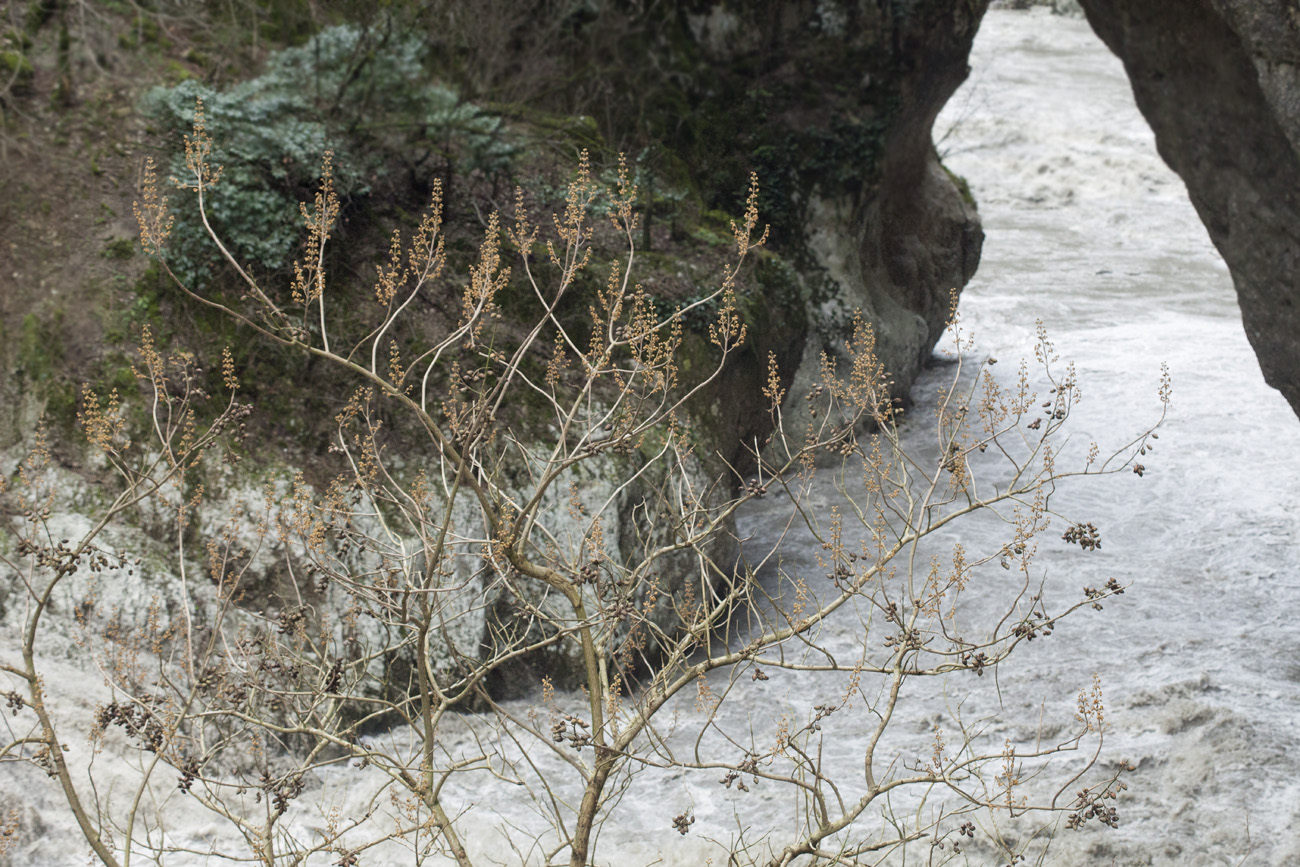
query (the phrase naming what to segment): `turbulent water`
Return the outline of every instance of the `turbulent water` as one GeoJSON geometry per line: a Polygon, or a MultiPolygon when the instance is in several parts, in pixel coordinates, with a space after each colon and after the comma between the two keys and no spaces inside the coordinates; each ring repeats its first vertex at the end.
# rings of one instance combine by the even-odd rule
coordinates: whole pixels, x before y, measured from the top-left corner
{"type": "MultiPolygon", "coordinates": [[[[1193,211],[1180,180],[1158,159],[1151,133],[1135,108],[1123,70],[1082,21],[997,11],[986,18],[975,46],[972,77],[941,118],[935,132],[949,167],[968,178],[981,207],[987,238],[979,274],[962,298],[962,309],[986,352],[1010,356],[1027,341],[1034,316],[1044,320],[1062,352],[1078,360],[1095,435],[1136,429],[1148,411],[1153,370],[1167,360],[1175,379],[1172,411],[1146,478],[1113,479],[1088,491],[1088,514],[1106,533],[1105,564],[1092,562],[1097,571],[1134,581],[1131,590],[1089,628],[1085,667],[1101,671],[1112,708],[1112,748],[1138,763],[1117,831],[1089,836],[1086,847],[1060,837],[1057,852],[1064,863],[1300,864],[1300,730],[1300,628],[1293,617],[1300,599],[1300,424],[1279,394],[1266,386],[1244,334],[1229,275],[1193,211]]],[[[1065,687],[1048,681],[1027,686],[1049,694],[1065,687]]]]}
{"type": "MultiPolygon", "coordinates": [[[[1102,759],[1137,765],[1117,806],[1119,828],[1059,829],[1045,862],[1064,865],[1286,865],[1300,862],[1300,624],[1300,423],[1280,395],[1265,384],[1243,330],[1229,272],[1208,239],[1179,178],[1158,158],[1152,133],[1136,108],[1124,71],[1083,20],[996,9],[985,18],[971,58],[972,76],[935,125],[935,138],[949,168],[967,179],[980,206],[987,238],[978,275],[961,297],[961,315],[979,343],[967,361],[997,356],[1003,373],[1031,349],[1040,318],[1063,358],[1076,361],[1085,395],[1074,420],[1076,446],[1092,440],[1118,445],[1155,419],[1160,364],[1168,363],[1174,381],[1173,404],[1143,478],[1126,473],[1067,486],[1053,505],[1102,529],[1103,550],[1081,554],[1048,534],[1042,561],[1050,584],[1068,595],[1113,576],[1131,587],[1099,612],[1086,611],[1000,673],[998,735],[1031,737],[1044,718],[1070,721],[1076,691],[1099,673],[1111,727],[1102,759]]],[[[629,812],[628,856],[642,857],[653,838],[669,864],[701,864],[703,851],[665,841],[664,818],[693,803],[698,825],[724,839],[734,811],[751,820],[765,813],[755,800],[741,802],[707,782],[666,785],[629,812]]],[[[734,712],[768,720],[810,687],[802,682],[744,694],[734,712]]],[[[780,502],[762,501],[741,526],[759,540],[774,533],[786,515],[780,502]]],[[[952,366],[939,364],[915,386],[913,418],[923,419],[952,366]]],[[[902,724],[918,740],[937,716],[935,697],[903,706],[917,717],[902,724]]],[[[790,569],[813,566],[819,546],[793,539],[784,549],[790,569]]],[[[865,744],[842,727],[834,747],[856,768],[865,744]]],[[[830,639],[847,647],[862,634],[850,619],[830,639]]],[[[992,685],[983,681],[967,700],[974,706],[991,699],[992,685]]],[[[813,499],[829,505],[839,497],[827,478],[813,499]]],[[[928,428],[918,422],[910,434],[921,449],[928,428]]],[[[951,701],[970,678],[942,697],[951,701]]]]}
{"type": "MultiPolygon", "coordinates": [[[[1158,159],[1152,134],[1136,109],[1122,67],[1082,21],[1037,13],[993,11],[986,17],[975,45],[971,77],[941,117],[934,132],[947,166],[970,181],[988,233],[979,274],[962,296],[961,309],[982,354],[1018,359],[1032,343],[1035,319],[1042,319],[1062,355],[1077,360],[1085,393],[1079,437],[1114,440],[1139,429],[1151,418],[1158,366],[1167,361],[1174,379],[1173,407],[1146,475],[1083,480],[1066,494],[1067,504],[1103,529],[1104,550],[1051,565],[1071,589],[1115,576],[1133,587],[1122,597],[1035,648],[1029,671],[1003,677],[1003,701],[1012,720],[1071,693],[1092,670],[1102,675],[1112,727],[1107,750],[1138,765],[1119,807],[1120,828],[1058,837],[1048,860],[1068,864],[1300,864],[1300,729],[1300,629],[1294,617],[1300,603],[1300,424],[1279,394],[1266,386],[1243,331],[1229,274],[1194,212],[1181,181],[1158,159]]],[[[921,407],[945,371],[935,370],[916,387],[921,407]]]]}
{"type": "MultiPolygon", "coordinates": [[[[1243,332],[1229,275],[1193,211],[1181,182],[1157,158],[1151,133],[1135,108],[1121,67],[1082,21],[1032,12],[992,11],[985,17],[972,59],[973,75],[939,120],[935,135],[948,167],[967,178],[980,205],[987,236],[980,272],[961,300],[963,319],[978,341],[967,362],[995,355],[1009,374],[1030,348],[1040,318],[1063,356],[1077,361],[1085,398],[1076,415],[1076,447],[1094,439],[1117,445],[1156,418],[1159,365],[1167,361],[1175,381],[1171,412],[1142,479],[1128,472],[1063,488],[1054,505],[1101,528],[1104,548],[1084,554],[1048,534],[1041,563],[1055,592],[1074,597],[1112,576],[1131,587],[1099,612],[1085,611],[1017,656],[997,678],[965,678],[900,707],[898,750],[924,747],[932,722],[962,699],[973,714],[998,711],[986,735],[1022,739],[1072,718],[1076,691],[1100,675],[1111,727],[1103,760],[1137,765],[1119,801],[1119,829],[1059,830],[1045,861],[1058,864],[1279,865],[1300,862],[1300,846],[1290,829],[1300,827],[1300,626],[1300,550],[1296,546],[1300,493],[1300,424],[1280,396],[1265,385],[1243,332]]],[[[768,784],[745,793],[718,785],[717,774],[646,774],[614,809],[596,851],[600,863],[694,865],[725,862],[707,838],[726,841],[743,825],[780,827],[794,816],[768,784]],[[689,811],[696,821],[688,835],[675,833],[671,818],[689,811]]],[[[500,817],[465,829],[472,852],[509,864],[539,853],[512,850],[505,840],[539,824],[524,790],[481,776],[447,789],[448,799],[500,817]]],[[[839,690],[843,685],[775,672],[770,683],[748,685],[724,705],[730,723],[753,722],[757,740],[811,692],[839,690]]],[[[323,823],[323,804],[340,804],[346,814],[366,809],[364,776],[352,768],[324,774],[301,818],[305,830],[323,823]]],[[[23,851],[32,864],[81,863],[85,847],[61,823],[53,794],[38,807],[50,820],[50,836],[23,851]]],[[[837,721],[827,757],[851,778],[861,763],[866,728],[837,721]]],[[[221,830],[174,795],[173,833],[202,853],[221,830]]],[[[781,499],[769,497],[745,514],[741,529],[760,543],[771,538],[786,515],[781,499]]],[[[917,385],[912,416],[921,420],[953,365],[938,364],[917,385]]],[[[824,639],[848,653],[861,639],[861,625],[847,616],[830,625],[824,639]]],[[[787,569],[813,568],[818,547],[793,537],[785,548],[787,569]]],[[[439,743],[450,753],[476,748],[465,728],[439,743]]],[[[827,476],[813,501],[829,505],[839,497],[827,476]]],[[[1001,863],[979,848],[973,863],[1001,863]]],[[[909,434],[923,450],[924,425],[909,434]]]]}
{"type": "MultiPolygon", "coordinates": [[[[1279,394],[1266,386],[1244,334],[1230,276],[1194,212],[1182,183],[1161,161],[1120,65],[1083,21],[1033,12],[992,11],[982,25],[971,62],[973,75],[939,120],[934,132],[947,166],[970,181],[988,233],[979,274],[962,296],[961,314],[978,341],[967,362],[995,356],[1006,374],[1031,350],[1039,318],[1064,358],[1077,362],[1085,398],[1073,419],[1076,455],[1091,439],[1117,446],[1155,420],[1160,365],[1167,362],[1175,382],[1171,410],[1142,478],[1128,472],[1064,487],[1052,505],[1102,529],[1103,549],[1083,554],[1048,534],[1040,563],[1060,599],[1115,577],[1130,588],[1099,612],[1087,611],[1031,646],[994,680],[967,679],[901,706],[899,749],[921,746],[948,701],[998,713],[987,734],[1030,740],[1051,721],[1071,723],[1077,691],[1097,672],[1105,690],[1109,732],[1102,762],[1137,765],[1117,806],[1119,828],[1059,829],[1044,861],[1054,864],[1278,865],[1300,863],[1300,843],[1289,830],[1300,826],[1300,625],[1300,547],[1300,424],[1279,394]]],[[[739,824],[792,819],[789,802],[722,789],[713,778],[675,776],[645,784],[616,809],[599,853],[602,863],[702,864],[712,854],[703,837],[727,840],[739,824]],[[690,836],[678,839],[668,820],[690,807],[697,821],[690,836]]],[[[776,676],[763,688],[738,691],[728,711],[732,724],[752,719],[760,737],[787,708],[806,707],[808,691],[835,692],[842,684],[776,676]]],[[[780,501],[764,500],[744,516],[741,529],[760,543],[776,534],[788,514],[780,501]]],[[[838,726],[828,746],[847,769],[859,769],[868,726],[838,726]]],[[[913,418],[925,419],[936,388],[952,375],[951,364],[938,364],[915,386],[913,418]]],[[[814,571],[818,545],[794,537],[783,548],[788,572],[814,571]]],[[[862,639],[859,621],[848,616],[832,624],[824,638],[845,653],[862,639]]],[[[823,507],[840,498],[828,475],[812,499],[823,507]]],[[[919,422],[908,433],[923,451],[928,428],[919,422]]],[[[995,863],[986,849],[970,863],[995,863]]]]}

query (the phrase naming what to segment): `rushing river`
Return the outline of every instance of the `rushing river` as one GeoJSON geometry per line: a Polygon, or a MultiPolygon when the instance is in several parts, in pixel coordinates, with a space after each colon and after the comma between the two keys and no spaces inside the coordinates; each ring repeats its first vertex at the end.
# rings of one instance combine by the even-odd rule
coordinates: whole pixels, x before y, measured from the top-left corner
{"type": "MultiPolygon", "coordinates": [[[[1081,20],[997,9],[987,14],[974,47],[971,77],[940,118],[934,132],[948,167],[967,178],[980,206],[987,238],[978,275],[962,296],[961,313],[979,343],[975,354],[1019,359],[1032,343],[1035,319],[1042,319],[1063,356],[1077,360],[1085,396],[1080,412],[1084,438],[1116,438],[1139,430],[1152,417],[1158,365],[1167,361],[1174,379],[1173,407],[1146,475],[1081,480],[1066,497],[1103,531],[1104,550],[1061,562],[1070,588],[1114,577],[1133,584],[1127,594],[1034,648],[1031,670],[1002,677],[1002,700],[1013,721],[1076,689],[1089,671],[1101,673],[1112,727],[1107,750],[1138,765],[1119,804],[1120,828],[1058,835],[1048,862],[1065,864],[1280,865],[1300,862],[1300,624],[1300,424],[1279,394],[1265,385],[1243,330],[1229,274],[1193,210],[1180,179],[1157,157],[1152,134],[1136,108],[1121,65],[1081,20]]],[[[946,372],[937,368],[916,386],[921,408],[946,372]]]]}
{"type": "MultiPolygon", "coordinates": [[[[988,234],[978,275],[961,297],[963,320],[978,342],[971,361],[991,355],[1010,362],[1032,352],[1036,318],[1042,320],[1063,358],[1076,360],[1084,394],[1075,419],[1078,439],[1117,443],[1154,420],[1159,366],[1167,362],[1174,380],[1173,405],[1145,474],[1083,479],[1063,490],[1059,505],[1102,528],[1103,551],[1046,552],[1047,577],[1072,592],[1114,576],[1132,587],[1100,612],[1084,612],[1050,638],[1031,646],[1000,675],[1000,732],[1030,738],[1043,715],[1069,720],[1075,693],[1097,671],[1104,685],[1110,730],[1104,756],[1137,765],[1117,805],[1120,827],[1058,832],[1046,860],[1061,865],[1287,865],[1300,858],[1300,516],[1300,423],[1280,395],[1265,384],[1244,333],[1230,276],[1189,201],[1183,184],[1156,154],[1153,135],[1135,106],[1124,71],[1084,21],[1031,12],[993,10],[984,20],[971,60],[972,76],[939,119],[934,133],[947,166],[970,181],[988,234]]],[[[662,853],[668,864],[702,864],[705,850],[673,846],[658,829],[689,800],[700,823],[725,840],[733,793],[681,783],[622,815],[633,825],[623,837],[629,858],[662,853]]],[[[764,500],[745,516],[741,529],[757,536],[773,533],[785,516],[781,503],[764,500]]],[[[939,364],[916,385],[914,417],[922,418],[951,369],[939,364]]],[[[740,713],[771,717],[782,704],[781,691],[742,693],[740,713]]],[[[793,538],[786,545],[787,564],[814,568],[819,546],[793,538]]],[[[846,761],[859,762],[864,743],[840,743],[846,761]]],[[[931,708],[920,702],[914,732],[927,732],[931,708]]],[[[828,476],[814,498],[830,504],[838,497],[828,476]]],[[[1052,533],[1043,547],[1066,548],[1052,533]]],[[[746,818],[764,813],[752,800],[746,818]]],[[[786,698],[806,687],[786,686],[786,698]]]]}
{"type": "MultiPolygon", "coordinates": [[[[1172,410],[1147,476],[1085,484],[1089,515],[1106,533],[1105,560],[1074,558],[1099,571],[1070,579],[1075,585],[1108,573],[1133,582],[1131,590],[1088,627],[1086,657],[1106,681],[1114,728],[1110,747],[1137,763],[1118,831],[1089,835],[1083,845],[1061,836],[1055,851],[1064,864],[1300,864],[1300,628],[1294,616],[1300,595],[1300,424],[1279,394],[1266,386],[1245,336],[1230,277],[1188,200],[1183,184],[1156,155],[1153,136],[1135,107],[1123,69],[1082,21],[996,10],[987,15],[975,46],[971,77],[935,127],[948,166],[968,178],[982,211],[987,238],[978,275],[963,295],[961,307],[984,352],[1010,357],[1028,342],[1035,317],[1043,319],[1061,351],[1079,362],[1089,418],[1101,432],[1137,429],[1149,411],[1153,371],[1166,360],[1175,379],[1172,410]]],[[[1029,703],[1066,686],[1049,682],[1027,684],[1029,703]]]]}
{"type": "MultiPolygon", "coordinates": [[[[1077,361],[1085,399],[1077,411],[1077,444],[1093,439],[1117,444],[1155,420],[1160,363],[1167,362],[1174,378],[1173,405],[1144,478],[1127,473],[1071,484],[1054,504],[1101,528],[1104,550],[1082,553],[1047,534],[1042,562],[1051,585],[1074,595],[1113,576],[1131,587],[1097,613],[1087,609],[1017,655],[996,679],[966,677],[900,708],[898,750],[924,749],[932,723],[957,701],[994,716],[988,735],[1031,741],[1045,720],[1071,721],[1076,691],[1098,673],[1104,686],[1110,730],[1103,762],[1126,759],[1137,766],[1118,802],[1119,829],[1059,830],[1045,862],[1064,865],[1282,865],[1300,862],[1300,591],[1300,424],[1280,396],[1265,385],[1242,328],[1230,278],[1188,201],[1183,184],[1157,157],[1152,135],[1135,107],[1122,69],[1084,22],[1041,13],[992,10],[985,18],[972,56],[973,75],[939,120],[935,134],[947,165],[970,181],[988,233],[979,274],[962,296],[961,314],[978,342],[967,361],[997,356],[1008,375],[1033,345],[1036,318],[1042,320],[1063,357],[1077,361]]],[[[725,864],[708,837],[727,842],[741,825],[780,827],[794,815],[767,784],[745,793],[718,785],[718,773],[645,775],[613,810],[596,852],[601,864],[725,864]],[[674,832],[671,818],[688,810],[696,822],[685,837],[674,832]]],[[[465,828],[471,851],[502,863],[539,862],[538,850],[512,849],[507,839],[539,824],[523,789],[472,776],[446,790],[450,799],[480,812],[494,806],[501,820],[465,828]]],[[[726,703],[727,723],[752,724],[760,740],[787,708],[804,705],[809,692],[843,687],[775,671],[770,682],[740,690],[726,703]]],[[[351,768],[324,777],[303,827],[323,824],[322,805],[334,802],[350,813],[366,808],[364,786],[351,768]]],[[[761,543],[783,523],[789,503],[772,496],[745,513],[740,528],[761,543]]],[[[172,833],[201,853],[220,832],[210,818],[195,812],[192,825],[178,813],[172,833]]],[[[80,863],[85,847],[70,836],[26,850],[38,863],[80,863]]],[[[850,725],[839,727],[827,758],[859,768],[865,744],[850,725]]],[[[936,365],[917,385],[912,416],[922,420],[952,365],[936,365]]],[[[784,546],[787,569],[813,568],[820,547],[794,536],[784,546]]],[[[823,639],[846,650],[861,640],[861,626],[848,616],[830,625],[823,639]]],[[[450,753],[476,748],[465,727],[439,744],[450,753]]],[[[812,499],[829,505],[839,497],[828,474],[812,499]]],[[[932,852],[922,845],[907,862],[925,863],[932,852]]],[[[980,849],[972,863],[1002,863],[980,849]]],[[[909,434],[922,449],[923,424],[909,434]]]]}
{"type": "MultiPolygon", "coordinates": [[[[1053,504],[1101,528],[1104,549],[1082,554],[1049,533],[1043,543],[1049,585],[1069,595],[1114,577],[1131,587],[1099,612],[1085,611],[1016,658],[994,681],[968,678],[902,706],[900,750],[923,746],[931,726],[955,700],[998,712],[990,732],[1031,741],[1045,719],[1070,722],[1077,691],[1096,671],[1104,685],[1109,731],[1103,762],[1126,760],[1137,766],[1118,802],[1119,828],[1059,829],[1045,862],[1066,865],[1279,865],[1300,863],[1300,803],[1300,547],[1300,423],[1278,393],[1266,386],[1244,333],[1229,272],[1208,239],[1179,178],[1158,158],[1152,134],[1136,108],[1122,67],[1082,20],[995,9],[985,17],[972,57],[972,75],[939,120],[934,133],[949,168],[967,178],[980,206],[987,238],[978,275],[962,296],[961,315],[978,342],[967,361],[1002,358],[998,371],[1012,376],[1016,360],[1032,352],[1036,319],[1042,320],[1063,358],[1076,360],[1085,397],[1074,418],[1076,446],[1092,440],[1118,445],[1157,417],[1159,365],[1167,362],[1174,380],[1173,404],[1143,478],[1127,473],[1069,484],[1053,504]]],[[[690,776],[672,777],[634,792],[616,811],[599,853],[602,863],[697,865],[716,855],[701,838],[727,839],[739,824],[792,819],[788,799],[774,804],[690,776]],[[689,806],[697,820],[690,836],[679,839],[667,822],[689,806]]],[[[808,678],[736,692],[731,723],[750,718],[761,732],[788,707],[805,707],[808,690],[838,689],[808,678]]],[[[760,542],[780,531],[788,505],[768,498],[744,515],[741,530],[760,542]]],[[[922,420],[953,368],[939,363],[916,385],[912,417],[922,420]]],[[[787,571],[817,571],[818,544],[792,536],[783,547],[787,571]]],[[[828,746],[851,767],[860,767],[867,725],[858,741],[842,726],[828,746]]],[[[844,650],[861,641],[861,626],[851,616],[831,625],[823,638],[844,650]]],[[[812,500],[826,506],[840,498],[828,474],[812,500]]],[[[930,428],[919,422],[908,432],[922,450],[930,428]]],[[[994,863],[985,851],[971,863],[994,863]]]]}

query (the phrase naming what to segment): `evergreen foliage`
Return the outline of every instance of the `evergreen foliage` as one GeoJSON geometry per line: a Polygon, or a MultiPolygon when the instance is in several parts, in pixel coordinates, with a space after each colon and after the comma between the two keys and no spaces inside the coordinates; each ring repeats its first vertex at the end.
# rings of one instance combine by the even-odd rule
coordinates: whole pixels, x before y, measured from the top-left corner
{"type": "MultiPolygon", "coordinates": [[[[516,147],[504,137],[500,119],[460,99],[456,92],[428,78],[424,40],[395,33],[392,27],[364,27],[350,24],[327,28],[302,45],[272,55],[263,74],[222,91],[192,79],[167,88],[153,88],[145,98],[145,109],[169,141],[177,141],[193,122],[195,101],[200,98],[212,123],[224,132],[213,158],[225,171],[206,204],[211,219],[237,259],[271,273],[288,267],[297,240],[298,204],[318,182],[319,153],[333,150],[336,187],[346,207],[369,195],[377,182],[408,170],[419,181],[438,174],[481,172],[493,176],[508,171],[516,147]]],[[[169,251],[169,263],[184,280],[205,285],[216,261],[194,201],[187,198],[176,214],[176,227],[169,251]]],[[[171,162],[172,175],[183,171],[183,155],[176,151],[171,162]]]]}

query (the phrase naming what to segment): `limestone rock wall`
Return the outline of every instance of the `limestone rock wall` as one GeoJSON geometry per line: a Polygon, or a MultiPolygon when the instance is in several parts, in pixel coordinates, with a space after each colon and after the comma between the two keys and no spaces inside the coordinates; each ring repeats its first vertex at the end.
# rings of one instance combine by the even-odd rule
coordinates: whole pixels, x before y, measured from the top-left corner
{"type": "MultiPolygon", "coordinates": [[[[935,116],[967,75],[967,55],[988,0],[797,0],[768,4],[689,0],[650,4],[603,0],[580,4],[536,0],[538,15],[523,15],[511,38],[443,45],[444,21],[426,34],[437,58],[475,57],[474,46],[510,44],[502,75],[511,74],[539,20],[557,22],[530,58],[564,82],[514,106],[501,86],[475,94],[513,119],[548,112],[601,127],[591,146],[627,152],[647,180],[645,259],[682,257],[674,242],[743,212],[750,170],[758,173],[763,189],[761,221],[772,224],[774,255],[756,260],[743,305],[752,336],[748,354],[690,411],[707,455],[720,454],[737,467],[771,424],[761,390],[769,350],[794,377],[788,404],[802,411],[823,351],[833,354],[859,308],[876,324],[881,358],[904,394],[941,332],[952,291],[966,284],[978,262],[982,234],[975,209],[939,163],[930,137],[935,116]]],[[[163,327],[193,318],[158,287],[132,247],[131,204],[140,152],[122,148],[100,190],[98,163],[62,152],[39,136],[0,168],[0,185],[16,203],[0,220],[18,241],[0,250],[0,264],[14,286],[0,297],[0,360],[10,374],[0,391],[9,409],[0,409],[0,447],[18,443],[43,409],[74,438],[79,381],[106,379],[98,358],[143,322],[163,327]],[[123,334],[115,339],[93,322],[100,294],[123,334]],[[64,187],[27,187],[28,177],[59,179],[64,187]],[[81,201],[82,188],[99,190],[74,212],[59,203],[81,201]]],[[[319,462],[318,437],[280,422],[297,419],[304,368],[263,364],[266,405],[280,409],[251,446],[268,457],[268,473],[319,462]]],[[[113,547],[153,553],[133,582],[104,590],[104,605],[142,613],[155,589],[164,603],[183,611],[167,537],[125,526],[113,547]]],[[[487,575],[460,574],[468,595],[439,664],[481,645],[495,598],[487,575]]],[[[620,525],[609,536],[610,552],[632,563],[659,537],[635,524],[650,488],[626,490],[614,498],[620,525]]],[[[132,106],[149,79],[149,65],[141,60],[104,121],[113,137],[144,141],[143,123],[132,106]]],[[[27,106],[36,118],[74,109],[52,99],[53,78],[42,71],[27,106]]],[[[627,467],[598,465],[587,493],[597,508],[627,467]]],[[[686,556],[663,565],[665,600],[692,581],[686,556]]],[[[259,594],[272,601],[283,585],[275,560],[255,568],[259,594]]],[[[348,638],[371,647],[388,643],[384,623],[363,621],[348,638]]],[[[19,609],[11,580],[0,581],[0,626],[14,625],[19,609]]],[[[70,536],[101,503],[69,501],[70,536]]],[[[343,612],[349,602],[339,590],[306,601],[324,611],[343,612]]],[[[113,372],[127,394],[137,386],[125,352],[113,372]]],[[[56,36],[50,28],[37,34],[33,56],[43,64],[56,36]]],[[[85,93],[99,93],[101,70],[77,69],[85,93]]],[[[579,144],[552,135],[547,144],[571,159],[579,144]]],[[[697,468],[700,488],[721,474],[716,463],[697,468]]],[[[654,613],[666,631],[674,615],[666,600],[654,613]]],[[[178,325],[176,347],[203,352],[178,325]]],[[[374,200],[375,214],[404,200],[388,187],[391,201],[374,200]]],[[[458,179],[462,195],[474,193],[469,172],[458,179]]],[[[714,554],[724,563],[731,554],[724,539],[714,554]]],[[[215,517],[203,523],[204,537],[220,529],[215,517]]],[[[118,41],[120,64],[136,63],[118,41]]],[[[258,601],[248,607],[270,611],[280,603],[258,601]]],[[[244,496],[230,486],[227,505],[244,496]]],[[[70,474],[63,487],[85,488],[70,474]]],[[[18,460],[4,457],[6,475],[18,460]]],[[[260,485],[244,495],[256,502],[260,485]]],[[[414,558],[394,557],[414,569],[414,558]]]]}
{"type": "MultiPolygon", "coordinates": [[[[795,265],[809,324],[799,372],[789,394],[787,418],[805,406],[802,396],[817,377],[821,352],[834,354],[859,308],[876,326],[882,358],[903,395],[943,330],[952,290],[964,287],[977,265],[983,237],[975,207],[940,166],[930,137],[935,116],[968,74],[968,52],[989,0],[920,0],[883,3],[864,0],[794,0],[773,5],[707,0],[681,0],[635,12],[622,3],[605,3],[587,28],[594,43],[602,34],[621,33],[619,60],[606,62],[600,75],[614,94],[633,94],[636,112],[614,103],[604,112],[603,128],[608,140],[632,145],[651,140],[653,161],[664,175],[688,186],[706,207],[739,214],[751,170],[762,184],[761,220],[772,225],[772,246],[795,265]]],[[[581,53],[601,57],[599,42],[581,53]]]]}

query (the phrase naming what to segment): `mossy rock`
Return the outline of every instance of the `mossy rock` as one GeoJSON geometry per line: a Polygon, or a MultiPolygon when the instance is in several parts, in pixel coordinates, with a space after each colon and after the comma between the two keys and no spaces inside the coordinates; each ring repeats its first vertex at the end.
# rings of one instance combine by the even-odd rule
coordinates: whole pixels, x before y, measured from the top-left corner
{"type": "Polygon", "coordinates": [[[951,170],[947,165],[940,163],[943,167],[944,171],[957,189],[964,203],[973,209],[979,208],[970,188],[969,183],[965,177],[951,170]]]}
{"type": "Polygon", "coordinates": [[[34,69],[29,59],[20,50],[2,50],[0,54],[0,76],[7,80],[12,80],[11,89],[16,93],[25,93],[30,91],[32,81],[34,77],[34,69]]]}
{"type": "Polygon", "coordinates": [[[101,256],[106,259],[122,261],[131,259],[135,252],[135,242],[133,238],[117,237],[107,242],[101,252],[101,256]]]}

